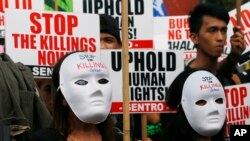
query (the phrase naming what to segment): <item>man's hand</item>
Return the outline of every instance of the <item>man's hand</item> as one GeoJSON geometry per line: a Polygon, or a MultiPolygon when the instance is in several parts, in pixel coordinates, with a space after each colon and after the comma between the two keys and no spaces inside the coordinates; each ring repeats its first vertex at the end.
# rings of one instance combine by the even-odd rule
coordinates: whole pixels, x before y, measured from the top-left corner
{"type": "Polygon", "coordinates": [[[231,47],[231,51],[227,58],[223,60],[218,64],[217,69],[218,73],[224,74],[226,76],[231,76],[234,70],[234,66],[237,64],[238,60],[239,59],[241,55],[244,51],[246,47],[246,44],[244,40],[244,35],[240,28],[240,27],[237,26],[233,28],[234,33],[231,37],[230,39],[231,47]]]}
{"type": "Polygon", "coordinates": [[[244,40],[244,35],[240,28],[240,27],[237,26],[233,28],[234,34],[235,35],[232,35],[230,40],[231,46],[231,51],[230,56],[231,58],[229,59],[234,59],[236,61],[238,58],[244,51],[246,47],[246,44],[244,40]]]}

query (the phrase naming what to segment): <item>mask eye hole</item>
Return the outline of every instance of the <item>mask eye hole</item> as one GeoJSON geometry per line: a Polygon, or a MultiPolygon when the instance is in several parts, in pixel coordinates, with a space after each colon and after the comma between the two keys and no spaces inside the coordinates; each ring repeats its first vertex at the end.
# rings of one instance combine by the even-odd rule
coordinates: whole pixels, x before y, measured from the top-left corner
{"type": "Polygon", "coordinates": [[[80,85],[87,85],[88,83],[88,81],[84,80],[79,80],[75,82],[75,84],[80,85]]]}
{"type": "Polygon", "coordinates": [[[202,99],[200,100],[198,100],[195,104],[197,105],[202,106],[206,105],[207,101],[202,99]]]}
{"type": "Polygon", "coordinates": [[[97,81],[101,84],[105,84],[109,82],[110,81],[104,78],[101,79],[97,81]]]}
{"type": "Polygon", "coordinates": [[[224,103],[223,98],[219,98],[214,101],[219,104],[223,104],[224,103]]]}

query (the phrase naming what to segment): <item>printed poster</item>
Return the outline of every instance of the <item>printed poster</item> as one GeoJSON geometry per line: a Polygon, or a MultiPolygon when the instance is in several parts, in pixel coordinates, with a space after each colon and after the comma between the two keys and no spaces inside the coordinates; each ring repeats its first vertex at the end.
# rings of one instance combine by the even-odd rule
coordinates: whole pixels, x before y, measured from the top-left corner
{"type": "MultiPolygon", "coordinates": [[[[128,3],[128,36],[129,42],[128,44],[129,48],[136,49],[144,48],[148,49],[152,49],[153,47],[153,25],[152,0],[129,0],[128,3]]],[[[120,0],[100,0],[96,1],[90,0],[73,0],[73,8],[74,12],[90,13],[99,14],[107,14],[113,16],[117,21],[119,25],[120,29],[122,29],[122,1],[120,0]]],[[[120,32],[120,33],[122,37],[122,32],[120,32]]]]}
{"type": "MultiPolygon", "coordinates": [[[[139,113],[162,112],[174,112],[170,108],[166,106],[165,101],[165,93],[167,89],[170,84],[174,79],[184,68],[183,52],[179,51],[155,50],[136,50],[134,49],[129,51],[129,82],[130,104],[130,113],[139,113]]],[[[109,69],[113,91],[112,90],[113,95],[111,113],[122,113],[123,97],[122,91],[123,87],[122,72],[122,52],[117,50],[101,50],[101,58],[106,58],[102,59],[109,69]]]]}
{"type": "Polygon", "coordinates": [[[100,53],[99,15],[92,14],[57,12],[35,11],[31,10],[27,10],[7,9],[5,12],[6,28],[6,53],[15,61],[21,62],[26,65],[31,67],[33,75],[36,77],[50,77],[52,72],[51,67],[56,63],[59,58],[63,56],[68,52],[80,50],[87,51],[91,53],[100,53]],[[18,23],[18,26],[15,25],[18,23]]]}

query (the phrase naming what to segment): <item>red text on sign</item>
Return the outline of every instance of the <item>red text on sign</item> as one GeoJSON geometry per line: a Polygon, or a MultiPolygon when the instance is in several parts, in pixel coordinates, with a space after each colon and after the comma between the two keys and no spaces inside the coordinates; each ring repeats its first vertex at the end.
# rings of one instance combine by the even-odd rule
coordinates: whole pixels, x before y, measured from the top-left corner
{"type": "Polygon", "coordinates": [[[21,34],[12,34],[13,39],[14,43],[14,48],[30,49],[36,49],[36,37],[35,35],[21,34]]]}
{"type": "Polygon", "coordinates": [[[9,1],[14,1],[15,3],[15,5],[13,5],[15,9],[32,9],[32,0],[0,0],[0,12],[4,13],[4,9],[6,8],[10,8],[11,6],[9,5],[9,1]]]}
{"type": "MultiPolygon", "coordinates": [[[[245,29],[250,28],[250,13],[249,9],[244,9],[246,10],[242,10],[240,14],[241,20],[242,20],[241,25],[241,29],[243,30],[247,30],[245,29]]],[[[237,25],[237,21],[236,16],[232,17],[234,16],[230,17],[231,23],[232,21],[233,26],[236,26],[237,25]]]]}
{"type": "Polygon", "coordinates": [[[240,106],[241,106],[245,104],[244,101],[247,96],[247,88],[245,87],[238,87],[240,88],[235,88],[227,89],[225,90],[226,100],[227,98],[226,107],[229,107],[230,103],[233,107],[240,106]]]}
{"type": "Polygon", "coordinates": [[[173,29],[176,28],[174,29],[179,28],[177,29],[185,28],[189,28],[188,19],[186,18],[175,18],[173,19],[169,19],[169,28],[171,29],[173,29]]]}
{"type": "Polygon", "coordinates": [[[34,12],[30,14],[30,20],[33,25],[31,26],[30,27],[31,32],[35,34],[37,34],[41,33],[44,29],[45,33],[46,34],[52,34],[53,32],[58,35],[73,35],[73,30],[78,24],[78,20],[77,16],[73,15],[65,15],[67,16],[60,14],[42,13],[40,13],[34,12]]]}

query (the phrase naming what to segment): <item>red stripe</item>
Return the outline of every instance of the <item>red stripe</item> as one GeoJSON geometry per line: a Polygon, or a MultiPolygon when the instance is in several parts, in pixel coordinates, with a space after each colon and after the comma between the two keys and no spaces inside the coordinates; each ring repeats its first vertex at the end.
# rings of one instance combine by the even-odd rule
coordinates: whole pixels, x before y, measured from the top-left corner
{"type": "MultiPolygon", "coordinates": [[[[164,103],[166,102],[130,102],[130,112],[133,113],[146,113],[157,112],[166,113],[171,112],[175,112],[175,109],[170,108],[164,103]]],[[[111,108],[111,112],[114,113],[122,113],[123,111],[122,106],[123,108],[123,103],[121,102],[113,102],[111,108]]]]}
{"type": "Polygon", "coordinates": [[[129,43],[129,47],[135,49],[146,49],[144,48],[149,49],[153,48],[153,40],[130,40],[129,43]]]}

